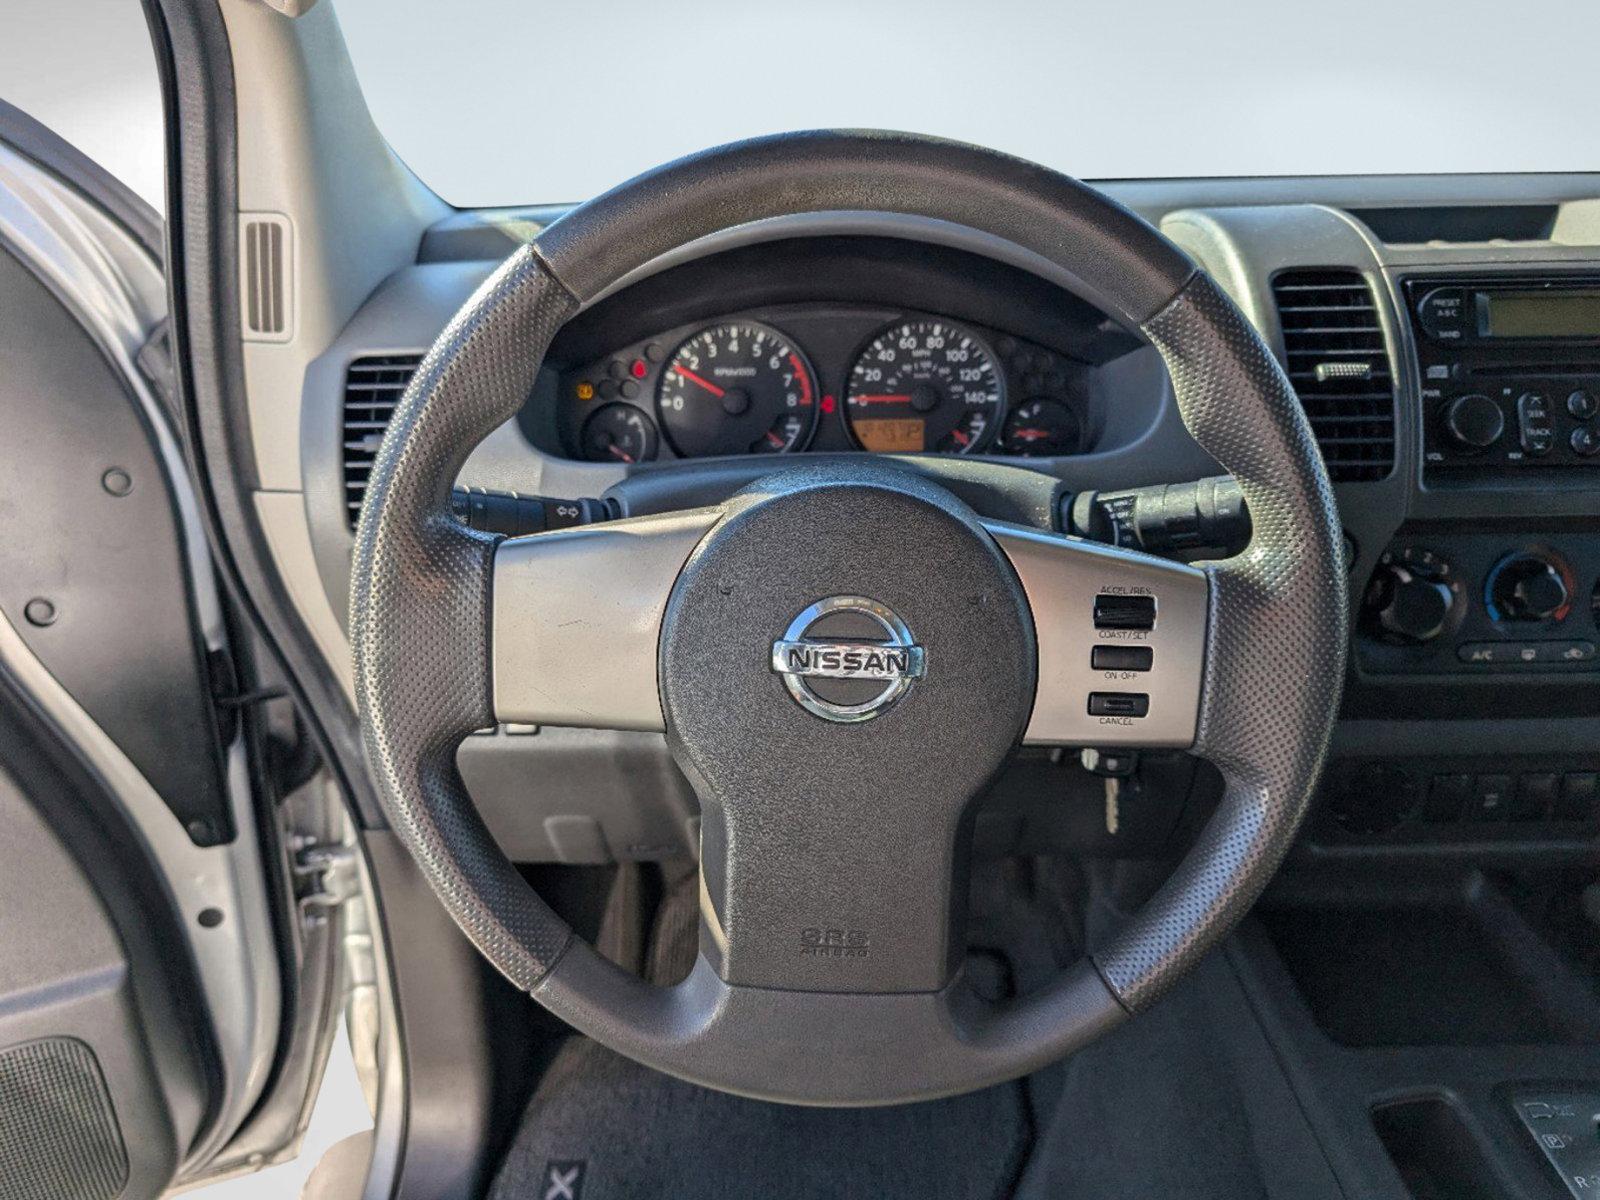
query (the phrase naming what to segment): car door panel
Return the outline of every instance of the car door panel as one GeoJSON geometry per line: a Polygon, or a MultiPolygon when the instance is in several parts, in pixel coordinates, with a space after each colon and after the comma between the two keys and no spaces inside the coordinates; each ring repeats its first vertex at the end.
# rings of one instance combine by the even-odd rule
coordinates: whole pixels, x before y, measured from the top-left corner
{"type": "Polygon", "coordinates": [[[25,1164],[0,1179],[3,1200],[104,1195],[139,1200],[203,1175],[264,1097],[284,1042],[285,990],[297,976],[286,884],[269,875],[278,847],[259,754],[252,760],[241,714],[261,697],[240,697],[229,646],[233,635],[170,406],[160,392],[159,347],[167,288],[151,239],[152,213],[130,226],[83,159],[14,109],[0,108],[0,842],[0,1162],[25,1164]]]}
{"type": "Polygon", "coordinates": [[[0,430],[0,520],[7,532],[0,540],[0,610],[46,667],[123,750],[167,802],[197,845],[231,840],[236,832],[228,807],[206,650],[199,643],[171,495],[144,421],[121,381],[68,310],[14,256],[0,251],[0,430]]]}

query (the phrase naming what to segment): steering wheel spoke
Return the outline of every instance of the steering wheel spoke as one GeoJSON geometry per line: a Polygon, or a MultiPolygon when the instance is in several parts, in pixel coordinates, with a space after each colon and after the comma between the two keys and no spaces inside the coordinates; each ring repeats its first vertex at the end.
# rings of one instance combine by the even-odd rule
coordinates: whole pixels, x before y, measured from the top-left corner
{"type": "Polygon", "coordinates": [[[493,714],[500,721],[592,728],[663,731],[657,662],[662,618],[673,587],[690,555],[722,515],[718,508],[701,508],[509,539],[500,543],[494,553],[490,625],[493,714]]]}
{"type": "Polygon", "coordinates": [[[1033,710],[1023,738],[1026,744],[1188,748],[1195,740],[1206,659],[1209,586],[1204,571],[1138,552],[1019,527],[991,524],[987,526],[1018,575],[1031,608],[1038,641],[1038,681],[1033,710]]]}

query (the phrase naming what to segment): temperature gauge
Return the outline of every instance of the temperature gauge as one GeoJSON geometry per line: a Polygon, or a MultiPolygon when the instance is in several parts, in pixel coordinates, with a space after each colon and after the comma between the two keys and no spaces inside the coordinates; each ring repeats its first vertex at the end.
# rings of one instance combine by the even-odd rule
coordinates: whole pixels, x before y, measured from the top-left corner
{"type": "Polygon", "coordinates": [[[1014,455],[1040,457],[1078,453],[1081,443],[1081,426],[1073,410],[1063,402],[1048,398],[1032,398],[1016,408],[1005,423],[1001,440],[1003,451],[1014,455]]]}

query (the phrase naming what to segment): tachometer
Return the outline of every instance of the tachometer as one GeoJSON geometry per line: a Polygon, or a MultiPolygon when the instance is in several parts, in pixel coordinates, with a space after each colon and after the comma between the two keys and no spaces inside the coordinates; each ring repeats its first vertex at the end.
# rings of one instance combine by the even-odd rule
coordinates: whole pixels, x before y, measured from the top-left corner
{"type": "Polygon", "coordinates": [[[968,454],[983,448],[998,429],[1004,408],[1004,377],[994,356],[976,335],[949,321],[926,319],[901,323],[880,333],[859,356],[850,374],[845,415],[852,434],[864,450],[890,453],[934,450],[968,454]]]}
{"type": "Polygon", "coordinates": [[[740,321],[717,325],[695,334],[679,346],[661,376],[657,397],[658,412],[667,436],[680,455],[690,457],[752,453],[783,453],[805,447],[814,432],[818,408],[814,375],[801,353],[778,331],[756,322],[740,321]]]}

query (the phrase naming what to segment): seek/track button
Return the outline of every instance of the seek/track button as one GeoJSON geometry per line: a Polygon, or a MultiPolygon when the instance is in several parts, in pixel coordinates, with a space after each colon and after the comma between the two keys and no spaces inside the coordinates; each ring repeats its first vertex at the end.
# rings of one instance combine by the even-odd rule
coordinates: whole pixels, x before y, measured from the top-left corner
{"type": "Polygon", "coordinates": [[[1149,695],[1140,693],[1102,692],[1094,692],[1088,696],[1088,714],[1094,716],[1129,717],[1139,718],[1148,715],[1149,695]]]}
{"type": "Polygon", "coordinates": [[[1093,646],[1091,653],[1091,665],[1094,670],[1146,672],[1153,668],[1153,649],[1148,645],[1106,644],[1093,646]]]}

